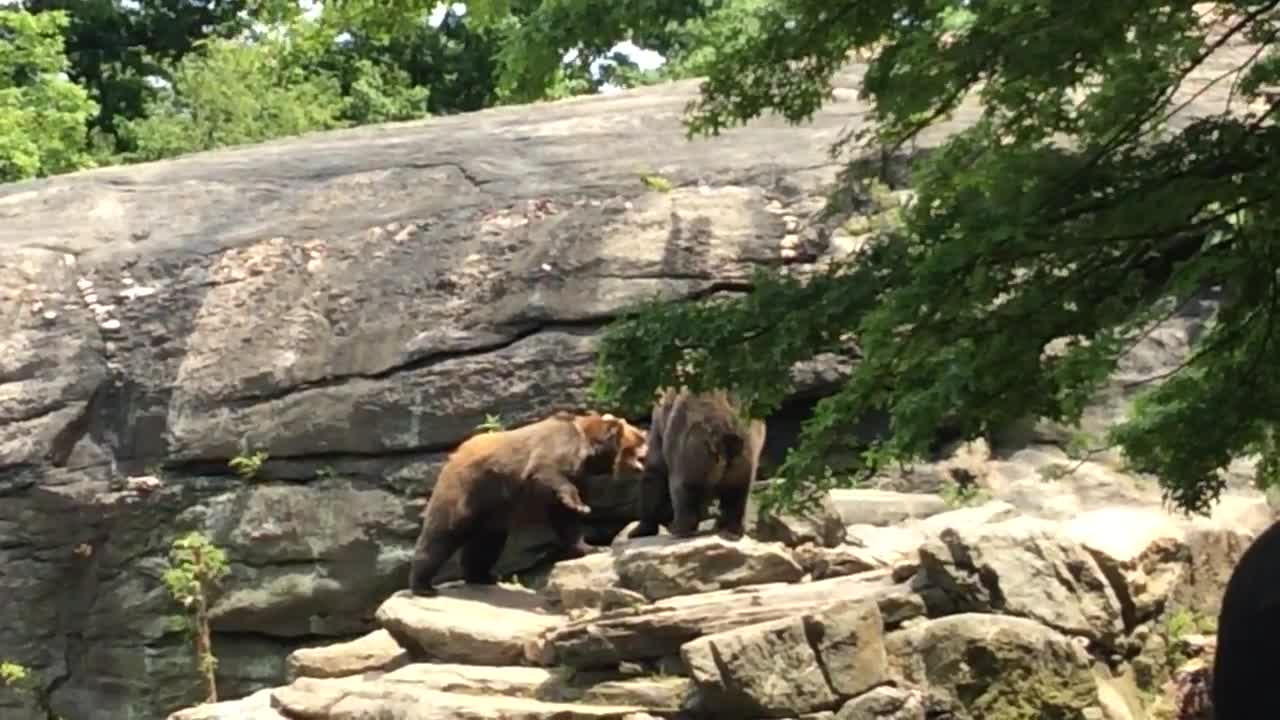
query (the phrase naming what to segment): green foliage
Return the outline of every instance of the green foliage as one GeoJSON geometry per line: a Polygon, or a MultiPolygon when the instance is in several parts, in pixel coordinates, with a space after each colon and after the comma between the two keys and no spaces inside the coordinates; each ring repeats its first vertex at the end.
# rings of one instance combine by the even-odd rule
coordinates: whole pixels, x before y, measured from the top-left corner
{"type": "Polygon", "coordinates": [[[118,146],[117,131],[119,122],[140,117],[155,93],[146,79],[168,65],[179,61],[205,38],[232,38],[248,30],[255,21],[278,22],[292,18],[301,11],[296,0],[27,0],[23,5],[33,13],[65,12],[71,18],[65,34],[68,53],[71,59],[70,77],[98,102],[91,132],[103,157],[132,148],[118,146]]]}
{"type": "Polygon", "coordinates": [[[245,455],[237,456],[228,461],[228,467],[245,480],[252,480],[256,478],[264,462],[269,458],[269,454],[261,449],[245,455]]]}
{"type": "Polygon", "coordinates": [[[34,675],[23,665],[7,661],[0,661],[0,683],[7,687],[21,689],[25,688],[34,675]]]}
{"type": "Polygon", "coordinates": [[[838,472],[829,466],[824,466],[807,482],[799,483],[776,479],[753,486],[752,493],[758,500],[762,509],[790,509],[800,514],[817,509],[819,502],[827,491],[836,488],[859,488],[868,486],[868,476],[858,473],[838,472]]]}
{"type": "Polygon", "coordinates": [[[417,81],[403,65],[381,45],[369,42],[343,15],[326,11],[315,20],[298,20],[281,29],[281,37],[274,43],[283,53],[282,64],[292,69],[299,78],[330,78],[335,81],[342,99],[338,104],[337,114],[344,124],[356,125],[413,119],[423,116],[427,111],[430,89],[417,81]]]}
{"type": "Polygon", "coordinates": [[[429,92],[427,88],[412,85],[409,75],[400,68],[382,65],[366,58],[361,58],[352,64],[351,77],[345,93],[342,116],[349,122],[356,125],[414,119],[425,115],[429,92]]]}
{"type": "Polygon", "coordinates": [[[1194,634],[1211,634],[1216,632],[1216,619],[1210,616],[1201,615],[1185,607],[1176,607],[1167,610],[1161,621],[1159,629],[1165,641],[1165,664],[1168,671],[1175,671],[1188,661],[1186,638],[1194,634]]]}
{"type": "Polygon", "coordinates": [[[654,174],[644,174],[640,176],[642,182],[648,189],[659,192],[669,192],[673,187],[672,183],[664,177],[654,174]]]}
{"type": "Polygon", "coordinates": [[[192,531],[176,538],[171,547],[169,558],[169,569],[165,571],[163,579],[172,597],[189,615],[187,629],[191,632],[198,670],[205,685],[207,702],[217,702],[215,675],[217,661],[212,651],[211,632],[209,621],[210,593],[229,572],[225,553],[199,532],[192,531]]]}
{"type": "Polygon", "coordinates": [[[49,704],[49,693],[38,674],[24,665],[6,660],[0,660],[0,689],[7,689],[27,699],[40,709],[49,720],[61,720],[60,716],[54,713],[49,704]]]}
{"type": "Polygon", "coordinates": [[[645,402],[657,387],[678,381],[739,391],[760,415],[776,408],[789,385],[789,366],[855,337],[863,358],[842,390],[821,402],[780,471],[786,484],[804,484],[817,474],[826,451],[873,410],[888,414],[891,432],[866,450],[864,472],[891,460],[926,457],[936,431],[945,424],[966,439],[992,434],[1024,417],[1039,416],[1073,426],[1127,351],[1157,324],[1215,284],[1227,288],[1228,302],[1197,341],[1197,352],[1173,378],[1144,392],[1133,417],[1109,434],[1133,470],[1155,474],[1169,499],[1186,510],[1205,511],[1224,487],[1218,470],[1236,453],[1261,452],[1260,485],[1280,481],[1280,452],[1273,432],[1280,415],[1280,376],[1273,369],[1280,333],[1273,332],[1280,302],[1274,235],[1280,222],[1280,128],[1272,121],[1278,100],[1258,90],[1280,81],[1280,59],[1272,42],[1280,26],[1269,5],[1242,6],[1211,35],[1200,15],[1213,11],[1187,3],[1027,3],[1011,0],[974,4],[829,3],[816,0],[774,0],[739,6],[740,21],[705,66],[708,78],[687,120],[690,134],[714,134],[769,111],[802,122],[831,97],[832,79],[857,48],[872,53],[861,93],[873,104],[867,125],[832,150],[863,146],[881,154],[903,146],[931,122],[951,114],[965,95],[976,95],[980,108],[967,127],[913,166],[916,201],[901,212],[902,227],[875,235],[856,260],[806,280],[761,276],[747,297],[678,305],[646,303],[605,333],[596,388],[603,401],[645,402]],[[1261,43],[1259,52],[1235,56],[1244,74],[1234,88],[1235,113],[1206,115],[1171,128],[1166,121],[1172,89],[1218,45],[1232,39],[1261,43]],[[1055,339],[1066,339],[1061,351],[1044,352],[1055,339]]]}
{"type": "Polygon", "coordinates": [[[53,12],[36,15],[22,10],[0,9],[0,182],[4,182],[77,170],[93,165],[84,130],[86,121],[98,110],[86,91],[64,76],[69,67],[61,34],[68,23],[67,13],[53,12]]]}
{"type": "Polygon", "coordinates": [[[170,567],[164,574],[164,581],[171,595],[183,608],[190,609],[207,597],[208,592],[222,580],[229,571],[224,551],[214,545],[201,533],[194,531],[181,535],[173,541],[169,556],[170,567]]]}
{"type": "Polygon", "coordinates": [[[957,508],[977,505],[985,502],[991,498],[977,485],[971,482],[961,482],[953,480],[944,484],[938,493],[948,507],[957,508]]]}
{"type": "Polygon", "coordinates": [[[217,39],[202,42],[196,52],[187,55],[172,70],[172,88],[147,105],[146,117],[125,121],[121,131],[136,149],[132,159],[151,160],[204,150],[343,126],[339,116],[344,103],[337,80],[328,76],[309,77],[300,69],[287,63],[283,48],[267,40],[253,45],[238,41],[217,39]]]}
{"type": "MultiPolygon", "coordinates": [[[[742,4],[745,0],[626,0],[604,3],[591,0],[485,0],[468,3],[465,18],[455,22],[494,41],[494,99],[511,104],[593,92],[606,82],[628,87],[688,74],[680,59],[717,37],[700,35],[703,20],[720,8],[742,4]],[[634,61],[612,49],[624,39],[662,54],[668,61],[659,71],[641,71],[634,61]],[[599,78],[591,78],[590,66],[597,61],[603,61],[599,78]]],[[[436,4],[433,0],[335,0],[335,7],[370,24],[377,18],[387,38],[403,32],[436,4]]]]}
{"type": "Polygon", "coordinates": [[[498,432],[505,430],[504,425],[499,415],[491,414],[486,414],[485,421],[476,426],[476,429],[489,433],[498,432]]]}

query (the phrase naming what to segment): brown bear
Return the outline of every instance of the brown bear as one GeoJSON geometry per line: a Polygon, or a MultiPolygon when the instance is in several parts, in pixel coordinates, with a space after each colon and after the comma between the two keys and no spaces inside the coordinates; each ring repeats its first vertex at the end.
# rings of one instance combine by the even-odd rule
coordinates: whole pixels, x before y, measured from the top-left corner
{"type": "Polygon", "coordinates": [[[634,538],[655,535],[661,525],[667,525],[672,535],[684,538],[694,534],[712,495],[717,497],[719,514],[714,528],[723,538],[736,539],[743,535],[747,500],[757,474],[760,455],[765,442],[766,426],[762,420],[743,421],[733,400],[724,390],[693,394],[686,389],[666,389],[655,404],[647,439],[652,450],[647,455],[640,496],[640,522],[627,537],[634,538]]]}
{"type": "Polygon", "coordinates": [[[464,581],[469,584],[495,584],[492,568],[499,558],[511,529],[535,523],[550,523],[562,546],[565,558],[579,557],[595,550],[584,542],[579,516],[591,513],[580,494],[582,481],[591,475],[628,470],[642,473],[647,449],[645,432],[610,414],[558,412],[544,419],[510,430],[475,435],[462,443],[452,453],[442,469],[423,513],[423,524],[415,549],[409,580],[410,589],[415,595],[434,596],[433,578],[453,554],[460,549],[464,581]]]}

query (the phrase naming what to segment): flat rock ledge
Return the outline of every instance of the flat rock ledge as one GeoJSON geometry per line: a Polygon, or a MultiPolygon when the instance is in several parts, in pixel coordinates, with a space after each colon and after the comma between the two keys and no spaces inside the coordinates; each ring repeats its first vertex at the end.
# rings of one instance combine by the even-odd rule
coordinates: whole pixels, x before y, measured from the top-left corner
{"type": "Polygon", "coordinates": [[[748,539],[732,542],[713,536],[616,540],[608,550],[558,564],[537,587],[441,585],[438,597],[420,598],[398,591],[378,608],[378,631],[331,646],[296,650],[289,659],[290,683],[235,699],[174,712],[169,720],[543,719],[780,718],[839,720],[899,720],[1055,717],[1076,720],[1150,720],[1147,708],[1175,673],[1167,658],[1196,649],[1169,630],[1174,615],[1209,617],[1237,554],[1258,529],[1259,503],[1238,502],[1218,517],[1188,519],[1148,506],[1108,506],[1061,519],[1029,516],[998,500],[932,512],[937,506],[908,493],[896,511],[882,492],[874,497],[876,517],[899,518],[900,526],[866,524],[870,511],[849,511],[846,540],[833,546],[814,536],[799,546],[748,539]],[[901,530],[888,545],[867,528],[901,530]]]}
{"type": "Polygon", "coordinates": [[[531,590],[512,586],[470,587],[464,585],[444,588],[435,598],[416,598],[406,590],[398,592],[381,605],[376,614],[376,621],[413,655],[440,661],[486,665],[517,665],[525,662],[526,647],[535,642],[546,631],[561,625],[568,619],[546,608],[543,596],[531,590]]]}

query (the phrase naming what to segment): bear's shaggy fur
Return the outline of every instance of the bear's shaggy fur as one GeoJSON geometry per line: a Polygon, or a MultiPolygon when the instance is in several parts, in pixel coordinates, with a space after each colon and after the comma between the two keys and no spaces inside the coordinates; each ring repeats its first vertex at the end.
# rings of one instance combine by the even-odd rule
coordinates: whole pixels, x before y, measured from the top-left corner
{"type": "Polygon", "coordinates": [[[512,528],[547,522],[557,534],[566,558],[579,557],[594,550],[584,542],[579,518],[591,512],[581,496],[582,482],[587,476],[629,469],[641,472],[647,449],[645,434],[622,419],[595,413],[578,415],[561,412],[519,428],[473,436],[456,448],[442,469],[423,513],[423,523],[414,554],[409,582],[413,594],[434,596],[433,578],[456,551],[460,550],[465,583],[490,584],[497,582],[492,573],[512,528]]]}
{"type": "Polygon", "coordinates": [[[723,537],[734,539],[742,537],[747,500],[757,474],[760,455],[765,442],[766,426],[762,420],[743,421],[729,393],[718,391],[693,394],[685,389],[667,389],[655,404],[647,437],[653,450],[647,454],[641,494],[640,522],[628,536],[632,538],[655,535],[661,525],[667,525],[673,536],[686,537],[694,534],[712,495],[718,499],[716,530],[723,537]]]}

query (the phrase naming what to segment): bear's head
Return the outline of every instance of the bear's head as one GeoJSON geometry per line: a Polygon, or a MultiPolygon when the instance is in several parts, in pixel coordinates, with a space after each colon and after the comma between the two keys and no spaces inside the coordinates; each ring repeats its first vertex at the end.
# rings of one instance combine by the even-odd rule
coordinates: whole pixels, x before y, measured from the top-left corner
{"type": "Polygon", "coordinates": [[[616,464],[618,469],[625,469],[637,472],[643,472],[645,465],[645,461],[648,450],[646,433],[623,418],[615,418],[607,414],[603,417],[607,420],[614,419],[622,425],[622,432],[620,438],[620,447],[617,457],[616,464]]]}
{"type": "Polygon", "coordinates": [[[575,417],[575,423],[583,433],[591,445],[591,454],[594,460],[607,461],[609,470],[615,473],[624,470],[635,472],[643,471],[646,455],[648,450],[646,433],[626,420],[607,413],[602,415],[593,412],[575,417]]]}

